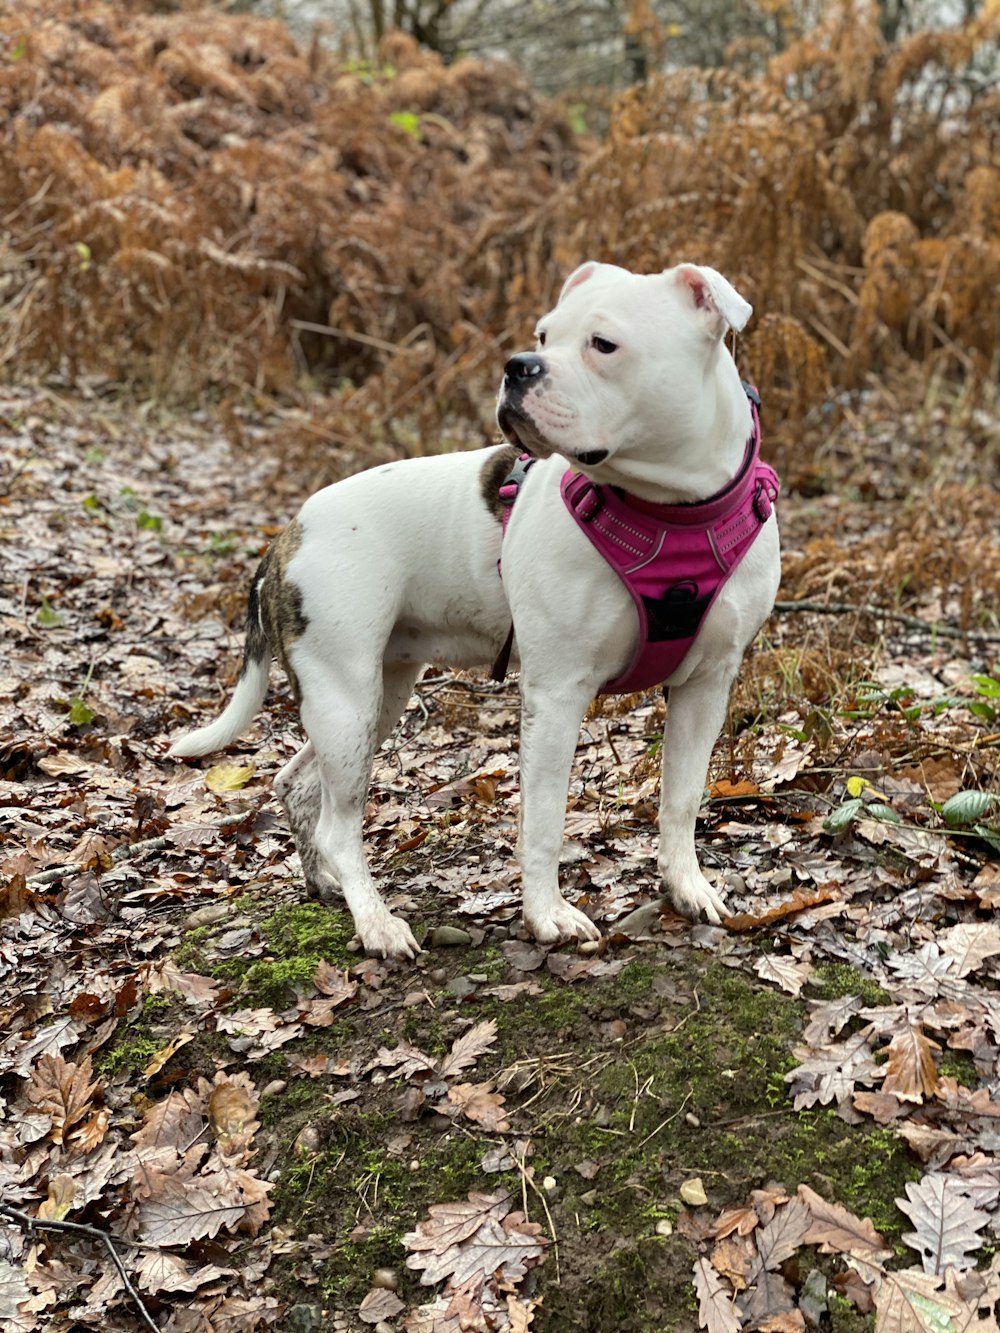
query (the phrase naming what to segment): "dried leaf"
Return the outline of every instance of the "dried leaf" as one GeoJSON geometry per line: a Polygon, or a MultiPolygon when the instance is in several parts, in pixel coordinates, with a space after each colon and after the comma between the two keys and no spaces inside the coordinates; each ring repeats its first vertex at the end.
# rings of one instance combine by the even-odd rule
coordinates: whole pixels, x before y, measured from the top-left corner
{"type": "Polygon", "coordinates": [[[775,1269],[795,1252],[804,1242],[804,1237],[810,1227],[812,1220],[809,1209],[796,1199],[776,1210],[772,1220],[764,1227],[758,1230],[755,1235],[761,1266],[765,1269],[775,1269]]]}
{"type": "Polygon", "coordinates": [[[379,1287],[374,1287],[366,1295],[359,1306],[358,1315],[363,1322],[373,1324],[394,1319],[405,1307],[405,1302],[393,1291],[379,1287]]]}
{"type": "Polygon", "coordinates": [[[219,794],[240,790],[247,785],[254,775],[255,764],[251,762],[246,764],[221,763],[210,768],[204,773],[204,781],[209,790],[219,794]]]}
{"type": "Polygon", "coordinates": [[[511,1128],[502,1109],[506,1099],[501,1094],[494,1092],[492,1081],[478,1084],[458,1084],[448,1088],[447,1101],[454,1105],[470,1120],[480,1124],[489,1132],[505,1133],[511,1128]]]}
{"type": "Polygon", "coordinates": [[[404,1245],[413,1252],[406,1260],[408,1268],[423,1269],[420,1280],[425,1286],[449,1278],[458,1286],[478,1273],[495,1274],[499,1270],[503,1281],[518,1281],[529,1266],[541,1262],[548,1242],[541,1234],[540,1225],[526,1222],[520,1213],[510,1213],[511,1201],[505,1190],[491,1195],[471,1193],[466,1201],[431,1206],[429,1219],[420,1223],[415,1231],[402,1237],[404,1245]]]}
{"type": "Polygon", "coordinates": [[[710,1333],[738,1333],[743,1323],[735,1308],[732,1290],[727,1289],[707,1258],[701,1256],[694,1263],[693,1278],[699,1302],[699,1324],[710,1333]]]}
{"type": "Polygon", "coordinates": [[[802,962],[772,954],[764,954],[754,965],[754,969],[763,980],[776,982],[782,989],[793,995],[798,995],[806,982],[816,969],[809,963],[802,962]]]}
{"type": "Polygon", "coordinates": [[[827,1201],[805,1184],[800,1184],[797,1191],[798,1197],[809,1209],[810,1222],[802,1244],[818,1246],[822,1253],[846,1253],[880,1262],[893,1253],[868,1218],[861,1220],[841,1205],[827,1201]]]}
{"type": "Polygon", "coordinates": [[[100,1086],[100,1080],[91,1081],[92,1067],[90,1056],[84,1056],[79,1065],[68,1062],[59,1055],[44,1054],[40,1056],[27,1089],[27,1097],[52,1119],[51,1136],[57,1144],[65,1143],[68,1130],[90,1113],[92,1099],[100,1086]]]}
{"type": "Polygon", "coordinates": [[[920,1254],[924,1272],[928,1274],[942,1274],[948,1265],[959,1269],[971,1266],[970,1257],[984,1243],[978,1233],[990,1220],[989,1215],[974,1206],[959,1181],[941,1173],[930,1173],[917,1182],[908,1182],[905,1187],[907,1199],[895,1199],[897,1206],[908,1216],[916,1230],[902,1235],[903,1241],[920,1254]]]}
{"type": "Polygon", "coordinates": [[[771,906],[759,913],[737,914],[724,918],[724,926],[731,932],[744,932],[756,929],[808,909],[839,898],[841,894],[840,887],[833,883],[810,889],[799,889],[789,898],[771,906]]]}
{"type": "Polygon", "coordinates": [[[885,1079],[882,1084],[882,1092],[906,1101],[921,1102],[925,1096],[933,1093],[937,1080],[937,1071],[933,1051],[940,1049],[939,1045],[928,1038],[919,1026],[910,1024],[893,1038],[889,1045],[885,1079]]]}
{"type": "Polygon", "coordinates": [[[46,1220],[63,1220],[71,1210],[76,1192],[76,1185],[72,1176],[61,1172],[49,1180],[47,1197],[38,1208],[38,1218],[46,1220]]]}
{"type": "Polygon", "coordinates": [[[488,1050],[494,1045],[496,1038],[497,1024],[495,1020],[486,1020],[475,1025],[455,1041],[450,1052],[442,1060],[437,1071],[442,1078],[449,1078],[474,1064],[488,1050]]]}

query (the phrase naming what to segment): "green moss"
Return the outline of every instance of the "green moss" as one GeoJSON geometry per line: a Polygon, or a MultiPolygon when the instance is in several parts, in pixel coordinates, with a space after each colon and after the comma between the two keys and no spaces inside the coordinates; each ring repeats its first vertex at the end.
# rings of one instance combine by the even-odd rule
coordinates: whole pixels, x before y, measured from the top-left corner
{"type": "Polygon", "coordinates": [[[212,966],[211,975],[234,984],[234,1005],[283,1008],[294,1000],[297,994],[310,992],[316,968],[323,961],[342,967],[352,965],[357,958],[345,949],[355,932],[350,916],[314,902],[281,907],[270,917],[260,922],[258,928],[268,947],[268,956],[248,964],[241,958],[227,959],[212,966]]]}
{"type": "Polygon", "coordinates": [[[846,964],[824,963],[817,967],[809,985],[819,999],[830,1000],[852,995],[859,995],[865,1005],[874,1007],[891,1003],[892,999],[888,992],[858,970],[846,964]]]}
{"type": "Polygon", "coordinates": [[[963,1051],[956,1051],[945,1049],[938,1055],[937,1064],[939,1076],[953,1078],[962,1086],[974,1089],[980,1085],[981,1078],[971,1054],[963,1051]]]}
{"type": "MultiPolygon", "coordinates": [[[[431,1204],[464,1199],[472,1189],[491,1188],[503,1179],[495,1175],[485,1186],[481,1168],[484,1143],[458,1133],[432,1135],[403,1155],[388,1152],[387,1143],[399,1137],[402,1127],[395,1113],[322,1113],[329,1137],[325,1147],[313,1157],[291,1161],[273,1192],[274,1221],[292,1223],[300,1236],[314,1232],[338,1236],[336,1252],[324,1265],[321,1277],[323,1293],[333,1302],[355,1307],[369,1289],[372,1272],[379,1267],[404,1268],[405,1253],[401,1237],[423,1218],[431,1204]],[[357,1235],[359,1224],[366,1232],[357,1235]]],[[[288,1116],[288,1131],[293,1139],[309,1116],[288,1116]]]]}
{"type": "Polygon", "coordinates": [[[187,931],[182,942],[174,954],[174,962],[180,970],[204,974],[207,970],[208,965],[205,958],[204,947],[209,935],[208,927],[199,927],[187,931]]]}
{"type": "Polygon", "coordinates": [[[358,958],[345,948],[355,934],[353,922],[348,913],[315,903],[301,903],[281,908],[259,926],[260,932],[276,955],[286,957],[301,955],[346,967],[355,963],[358,958]]]}
{"type": "Polygon", "coordinates": [[[652,987],[653,980],[658,970],[654,964],[639,962],[630,962],[622,969],[616,980],[616,989],[620,997],[634,1000],[648,995],[652,987]]]}

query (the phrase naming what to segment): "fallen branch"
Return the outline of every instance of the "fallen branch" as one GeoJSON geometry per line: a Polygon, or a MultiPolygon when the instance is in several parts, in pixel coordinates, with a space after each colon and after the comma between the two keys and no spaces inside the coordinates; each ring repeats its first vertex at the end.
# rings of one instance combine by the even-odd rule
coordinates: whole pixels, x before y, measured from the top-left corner
{"type": "Polygon", "coordinates": [[[969,630],[935,622],[929,622],[917,617],[869,604],[830,603],[801,600],[799,601],[776,601],[773,610],[779,613],[809,612],[823,614],[845,615],[850,614],[868,614],[897,622],[909,628],[921,631],[931,637],[937,636],[949,638],[968,638],[987,643],[1000,643],[1000,635],[986,633],[973,629],[969,630]]]}
{"type": "MultiPolygon", "coordinates": [[[[144,1323],[155,1333],[160,1333],[142,1299],[130,1280],[110,1235],[90,1225],[63,1221],[38,1219],[8,1205],[0,1204],[0,1215],[20,1225],[29,1233],[36,1230],[60,1231],[85,1236],[98,1241],[104,1245],[116,1267],[126,1289],[133,1301],[144,1323]]],[[[146,1248],[123,1239],[122,1243],[133,1248],[146,1248]]]]}

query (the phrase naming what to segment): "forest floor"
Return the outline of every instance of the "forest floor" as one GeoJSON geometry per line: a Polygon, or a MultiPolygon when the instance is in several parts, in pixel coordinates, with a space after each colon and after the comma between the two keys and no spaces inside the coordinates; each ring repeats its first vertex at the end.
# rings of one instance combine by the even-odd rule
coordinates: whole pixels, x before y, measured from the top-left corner
{"type": "Polygon", "coordinates": [[[745,663],[698,822],[701,861],[724,886],[733,917],[716,928],[653,910],[623,930],[616,924],[656,896],[655,825],[662,701],[653,696],[595,706],[581,733],[567,819],[563,889],[605,932],[598,950],[537,950],[520,931],[515,857],[517,684],[429,673],[379,760],[366,816],[367,849],[386,894],[425,943],[413,965],[362,958],[346,913],[308,900],[271,778],[301,741],[283,680],[245,740],[193,766],[165,758],[171,738],[217,713],[238,672],[246,587],[259,554],[336,460],[274,446],[297,422],[232,409],[184,415],[36,385],[0,390],[2,589],[0,995],[0,1324],[13,1330],[410,1330],[767,1330],[995,1328],[1000,1302],[1000,805],[998,421],[945,395],[902,412],[886,393],[846,402],[835,429],[811,421],[779,453],[785,576],[780,605],[745,663]]]}

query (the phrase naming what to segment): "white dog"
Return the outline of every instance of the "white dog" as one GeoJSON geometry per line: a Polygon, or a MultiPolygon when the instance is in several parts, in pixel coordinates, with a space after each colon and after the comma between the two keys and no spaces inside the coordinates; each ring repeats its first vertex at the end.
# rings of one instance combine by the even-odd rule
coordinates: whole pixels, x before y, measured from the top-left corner
{"type": "MultiPolygon", "coordinates": [[[[389,913],[375,886],[362,846],[362,818],[375,750],[392,732],[425,665],[469,668],[494,661],[513,623],[522,700],[520,856],[525,923],[540,943],[600,937],[594,923],[560,894],[558,871],[570,771],[584,711],[607,682],[633,682],[646,604],[656,620],[655,598],[638,598],[584,529],[604,496],[609,506],[637,505],[635,532],[627,516],[614,519],[639,569],[661,516],[692,523],[698,502],[730,493],[752,462],[748,442],[758,439],[755,411],[722,339],[727,327],[742,328],[752,309],[726,280],[712,269],[687,264],[644,277],[610,265],[586,263],[568,278],[555,308],[538,323],[536,351],[511,358],[498,399],[498,420],[510,443],[485,450],[398,461],[356,475],[313,495],[268,551],[252,583],[242,673],[233,698],[217,721],[176,741],[170,754],[196,757],[226,746],[243,733],[265,700],[271,656],[278,658],[298,699],[307,743],[276,777],[309,882],[323,892],[339,885],[367,952],[413,958],[419,947],[405,921],[389,913]],[[589,492],[575,512],[560,488],[565,474],[589,492]],[[503,538],[498,489],[506,480],[505,499],[517,494],[503,538]],[[514,466],[524,450],[539,461],[528,474],[514,466]]],[[[770,503],[778,488],[757,483],[746,551],[712,594],[695,599],[703,615],[679,664],[670,663],[668,715],[662,751],[659,872],[678,910],[718,922],[726,908],[699,868],[693,835],[710,757],[744,651],[773,607],[779,580],[779,541],[770,503]]],[[[737,522],[708,528],[707,540],[720,569],[728,571],[725,537],[752,513],[746,503],[737,522]]]]}

